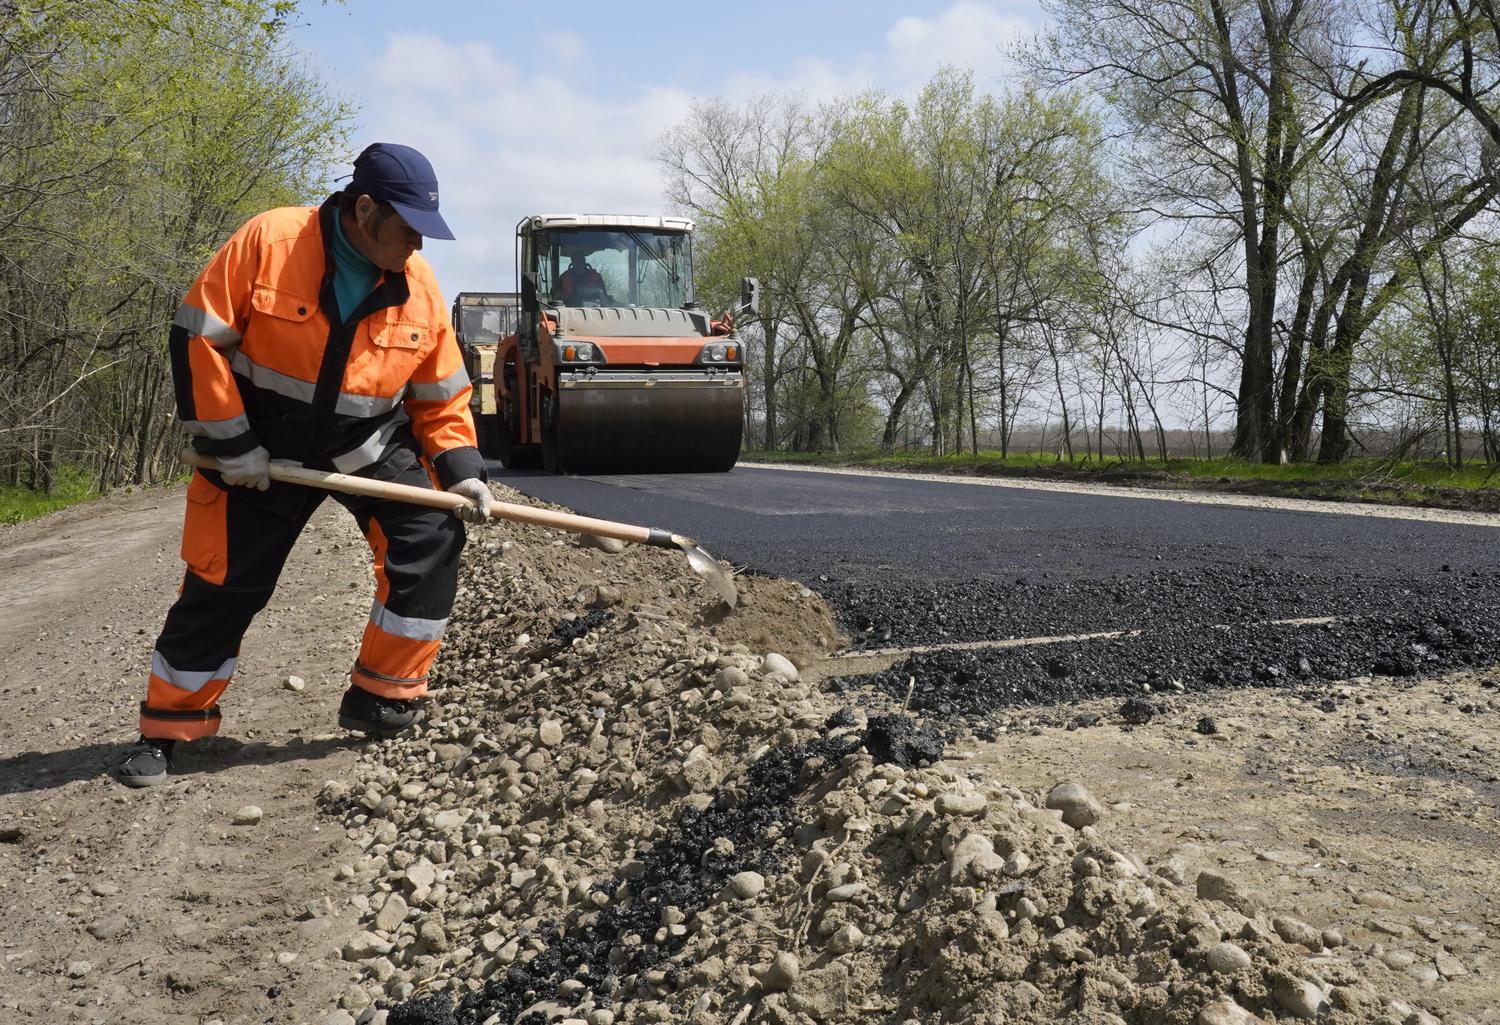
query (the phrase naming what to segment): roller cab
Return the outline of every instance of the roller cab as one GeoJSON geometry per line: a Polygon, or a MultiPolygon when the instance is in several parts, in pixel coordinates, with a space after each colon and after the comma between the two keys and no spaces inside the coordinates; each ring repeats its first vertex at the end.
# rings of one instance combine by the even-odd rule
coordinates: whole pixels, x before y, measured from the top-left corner
{"type": "Polygon", "coordinates": [[[736,463],[742,440],[745,384],[743,352],[738,338],[696,306],[692,291],[691,222],[680,218],[588,215],[540,215],[525,219],[517,226],[518,320],[515,332],[499,342],[491,371],[495,429],[486,450],[509,467],[540,465],[550,472],[596,473],[727,471],[736,463]]]}

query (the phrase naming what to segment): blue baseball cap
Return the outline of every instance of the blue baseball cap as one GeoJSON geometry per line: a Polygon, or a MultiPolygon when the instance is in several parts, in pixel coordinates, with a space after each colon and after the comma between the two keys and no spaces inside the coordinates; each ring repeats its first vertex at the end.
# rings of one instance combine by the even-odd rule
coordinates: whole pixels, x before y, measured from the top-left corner
{"type": "Polygon", "coordinates": [[[435,173],[429,161],[416,149],[399,144],[375,143],[366,147],[355,160],[351,184],[357,189],[375,199],[389,203],[411,227],[425,237],[450,240],[456,238],[438,211],[439,190],[435,173]]]}

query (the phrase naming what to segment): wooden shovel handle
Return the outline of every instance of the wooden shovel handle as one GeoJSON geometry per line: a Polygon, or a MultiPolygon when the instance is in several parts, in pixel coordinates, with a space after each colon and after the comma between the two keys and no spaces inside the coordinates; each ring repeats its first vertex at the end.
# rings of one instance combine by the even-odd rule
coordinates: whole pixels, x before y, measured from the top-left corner
{"type": "MultiPolygon", "coordinates": [[[[268,473],[273,480],[326,490],[391,500],[449,510],[470,505],[469,499],[446,492],[272,462],[268,473]]],[[[684,540],[661,530],[520,505],[495,501],[490,508],[490,517],[662,547],[679,547],[684,540]]],[[[218,460],[185,447],[180,454],[182,463],[204,469],[218,469],[218,460]]]]}

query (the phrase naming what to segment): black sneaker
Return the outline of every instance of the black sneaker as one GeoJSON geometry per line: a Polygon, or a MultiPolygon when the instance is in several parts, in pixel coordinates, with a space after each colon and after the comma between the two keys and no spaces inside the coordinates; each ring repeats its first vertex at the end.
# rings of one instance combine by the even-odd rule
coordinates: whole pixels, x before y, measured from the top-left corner
{"type": "Polygon", "coordinates": [[[424,717],[419,701],[386,698],[352,685],[343,695],[339,711],[338,723],[343,728],[381,738],[393,737],[406,730],[424,717]]]}
{"type": "Polygon", "coordinates": [[[124,785],[140,788],[158,785],[167,782],[175,741],[168,739],[150,739],[142,737],[125,751],[115,769],[116,778],[124,785]]]}

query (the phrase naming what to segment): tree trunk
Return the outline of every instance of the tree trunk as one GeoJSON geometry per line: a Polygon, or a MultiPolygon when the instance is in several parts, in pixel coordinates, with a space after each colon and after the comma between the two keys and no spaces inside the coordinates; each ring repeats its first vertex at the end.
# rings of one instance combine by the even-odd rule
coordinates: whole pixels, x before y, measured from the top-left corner
{"type": "Polygon", "coordinates": [[[765,342],[764,349],[764,361],[762,369],[762,385],[765,410],[764,429],[764,447],[766,451],[775,451],[779,444],[777,417],[777,376],[776,369],[778,321],[768,315],[761,322],[765,342]]]}

